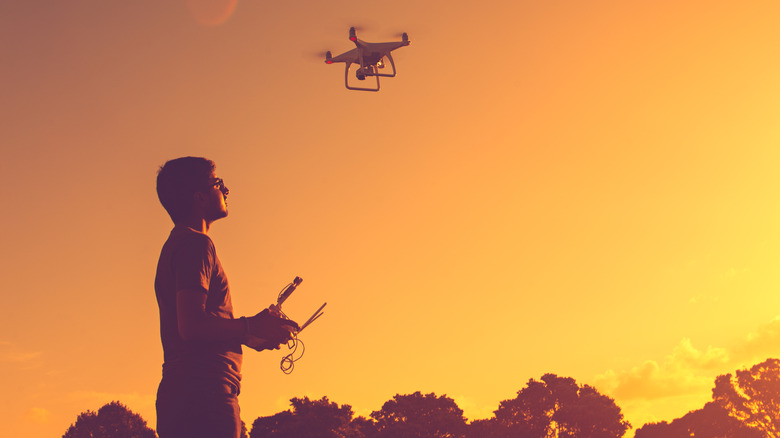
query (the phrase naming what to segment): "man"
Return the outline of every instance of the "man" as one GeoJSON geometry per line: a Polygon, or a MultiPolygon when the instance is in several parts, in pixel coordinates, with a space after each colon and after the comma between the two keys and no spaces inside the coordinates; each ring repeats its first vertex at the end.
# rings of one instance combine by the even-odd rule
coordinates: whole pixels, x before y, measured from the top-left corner
{"type": "Polygon", "coordinates": [[[296,323],[265,310],[252,317],[234,318],[228,281],[208,233],[211,223],[228,215],[226,199],[229,192],[223,181],[215,175],[215,163],[205,158],[183,157],[166,162],[157,173],[157,196],[175,224],[162,249],[155,278],[155,290],[160,313],[161,338],[164,352],[163,374],[157,397],[158,433],[160,438],[239,438],[241,423],[237,399],[240,389],[242,354],[242,344],[258,350],[277,348],[291,338],[298,327],[296,323]]]}

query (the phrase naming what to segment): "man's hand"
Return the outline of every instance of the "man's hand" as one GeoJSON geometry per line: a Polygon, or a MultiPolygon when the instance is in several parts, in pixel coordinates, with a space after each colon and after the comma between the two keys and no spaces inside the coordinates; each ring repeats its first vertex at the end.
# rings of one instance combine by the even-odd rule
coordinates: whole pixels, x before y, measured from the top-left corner
{"type": "Polygon", "coordinates": [[[248,327],[248,332],[242,340],[243,344],[258,351],[269,349],[279,349],[281,345],[292,339],[299,329],[298,324],[294,321],[276,316],[266,309],[254,316],[246,318],[248,327]]]}

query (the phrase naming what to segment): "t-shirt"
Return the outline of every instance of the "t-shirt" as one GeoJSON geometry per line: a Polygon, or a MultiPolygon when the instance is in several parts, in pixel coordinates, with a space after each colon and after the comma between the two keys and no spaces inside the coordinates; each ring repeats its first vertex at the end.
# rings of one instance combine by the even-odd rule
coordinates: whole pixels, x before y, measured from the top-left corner
{"type": "Polygon", "coordinates": [[[206,293],[206,313],[233,320],[233,310],[227,277],[217,256],[214,244],[207,235],[186,227],[175,226],[161,251],[155,278],[155,289],[160,315],[160,330],[164,355],[163,376],[191,378],[207,382],[228,383],[240,388],[242,356],[241,340],[216,341],[184,340],[179,336],[176,300],[177,291],[186,289],[196,293],[206,293]]]}

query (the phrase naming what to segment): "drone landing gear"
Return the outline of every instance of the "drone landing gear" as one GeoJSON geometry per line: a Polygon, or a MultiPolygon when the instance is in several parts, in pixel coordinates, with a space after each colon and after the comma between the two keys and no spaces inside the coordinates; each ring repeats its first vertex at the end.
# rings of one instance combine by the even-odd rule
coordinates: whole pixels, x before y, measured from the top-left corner
{"type": "Polygon", "coordinates": [[[366,76],[376,76],[376,86],[372,88],[351,86],[349,80],[349,72],[351,64],[347,62],[345,70],[345,84],[346,88],[350,90],[367,91],[379,91],[380,87],[379,80],[379,76],[372,73],[373,66],[359,68],[356,72],[357,79],[362,81],[365,80],[366,76]]]}
{"type": "Polygon", "coordinates": [[[387,57],[391,63],[392,73],[379,73],[377,69],[385,66],[380,61],[375,64],[371,64],[359,67],[355,73],[357,80],[364,81],[368,76],[372,76],[376,78],[376,86],[373,88],[351,86],[349,80],[349,71],[352,64],[348,62],[346,63],[345,72],[345,85],[348,90],[369,91],[379,91],[380,86],[379,81],[379,77],[396,77],[396,70],[392,56],[388,52],[387,57]]]}

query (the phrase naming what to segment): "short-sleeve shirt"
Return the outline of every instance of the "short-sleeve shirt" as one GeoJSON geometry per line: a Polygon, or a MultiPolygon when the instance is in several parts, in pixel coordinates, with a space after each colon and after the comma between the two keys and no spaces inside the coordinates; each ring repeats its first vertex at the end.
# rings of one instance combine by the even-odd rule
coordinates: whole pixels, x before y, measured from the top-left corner
{"type": "Polygon", "coordinates": [[[242,356],[241,340],[216,341],[186,340],[179,336],[176,299],[177,292],[181,290],[206,294],[206,313],[226,319],[233,319],[233,310],[228,282],[212,241],[207,235],[186,227],[175,226],[162,249],[156,272],[155,289],[160,315],[160,330],[164,354],[163,377],[173,376],[231,384],[240,388],[242,356]]]}

